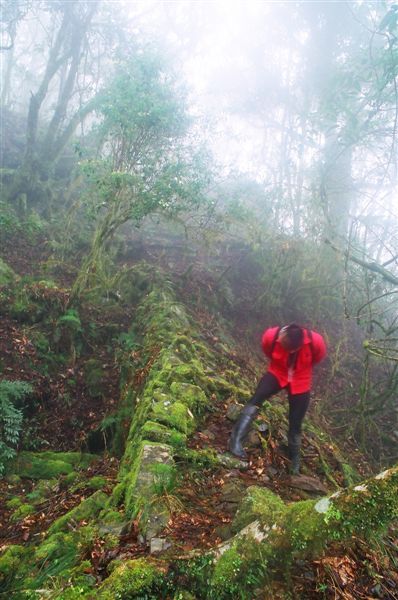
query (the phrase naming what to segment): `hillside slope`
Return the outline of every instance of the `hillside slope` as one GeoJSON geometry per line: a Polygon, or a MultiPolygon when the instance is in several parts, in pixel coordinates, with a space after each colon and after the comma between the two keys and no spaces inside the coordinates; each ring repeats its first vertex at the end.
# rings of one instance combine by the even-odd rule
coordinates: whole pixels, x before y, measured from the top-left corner
{"type": "Polygon", "coordinates": [[[67,304],[68,287],[12,277],[2,285],[2,349],[3,379],[32,381],[37,395],[25,408],[25,422],[36,418],[37,450],[24,435],[25,448],[10,465],[1,486],[6,502],[2,515],[3,535],[0,574],[1,592],[17,598],[228,598],[395,597],[398,580],[396,575],[397,547],[393,529],[383,543],[374,538],[397,518],[397,478],[395,470],[361,488],[354,484],[366,474],[358,474],[324,433],[309,420],[305,428],[303,477],[290,478],[284,448],[287,426],[285,397],[266,402],[249,441],[249,464],[238,461],[226,452],[227,440],[240,404],[248,400],[261,367],[254,357],[239,354],[239,346],[226,322],[185,303],[178,296],[178,285],[155,267],[141,262],[130,271],[122,305],[109,301],[82,305],[74,316],[67,304]],[[259,542],[247,526],[256,522],[263,533],[273,524],[281,537],[259,542]],[[307,519],[320,498],[338,493],[337,500],[320,503],[319,522],[307,519]],[[80,398],[71,397],[80,389],[80,398]],[[272,544],[271,557],[266,549],[272,544]]]}

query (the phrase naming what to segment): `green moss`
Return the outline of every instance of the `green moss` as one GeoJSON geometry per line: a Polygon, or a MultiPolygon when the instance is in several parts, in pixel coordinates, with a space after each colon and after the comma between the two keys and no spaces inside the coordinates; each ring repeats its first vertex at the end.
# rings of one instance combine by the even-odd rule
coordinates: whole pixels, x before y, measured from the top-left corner
{"type": "Polygon", "coordinates": [[[92,566],[90,561],[86,560],[70,570],[70,577],[67,582],[60,580],[60,589],[54,589],[51,597],[57,600],[76,600],[85,599],[89,600],[93,598],[96,579],[88,573],[92,566]]]}
{"type": "Polygon", "coordinates": [[[85,586],[95,583],[93,579],[84,574],[84,563],[87,567],[87,562],[81,560],[92,550],[94,541],[98,536],[98,530],[91,526],[86,526],[67,533],[59,532],[52,534],[39,545],[29,564],[29,581],[25,577],[22,588],[34,590],[46,588],[50,580],[62,590],[74,583],[85,586]]]}
{"type": "Polygon", "coordinates": [[[64,296],[64,292],[58,288],[52,281],[34,281],[26,282],[26,280],[18,284],[15,291],[15,297],[14,301],[9,308],[10,314],[16,319],[22,322],[34,323],[43,320],[50,318],[48,317],[56,318],[63,312],[64,296]]]}
{"type": "Polygon", "coordinates": [[[111,497],[109,500],[109,506],[119,506],[122,504],[126,491],[126,487],[127,483],[124,479],[123,481],[117,484],[113,489],[111,497]]]}
{"type": "Polygon", "coordinates": [[[266,570],[268,564],[266,555],[263,553],[261,545],[251,536],[236,540],[230,548],[223,553],[216,563],[210,582],[210,587],[207,597],[213,600],[227,600],[234,597],[241,598],[250,598],[254,596],[252,592],[254,588],[263,588],[267,574],[266,570]]]}
{"type": "Polygon", "coordinates": [[[195,423],[194,418],[188,407],[177,401],[172,403],[170,401],[158,402],[152,407],[153,419],[170,426],[185,434],[191,433],[195,428],[195,423]]]}
{"type": "Polygon", "coordinates": [[[73,452],[66,453],[58,452],[46,452],[37,453],[33,452],[21,452],[11,467],[19,476],[34,479],[51,479],[63,475],[67,475],[73,472],[74,467],[86,468],[96,457],[92,455],[73,452]]]}
{"type": "Polygon", "coordinates": [[[223,553],[223,554],[216,564],[211,582],[213,587],[224,590],[228,586],[231,595],[239,589],[236,584],[237,576],[239,573],[244,560],[239,551],[236,545],[233,545],[230,549],[223,553]]]}
{"type": "Polygon", "coordinates": [[[71,534],[59,532],[51,535],[41,543],[35,552],[35,559],[37,563],[43,560],[51,560],[62,557],[72,551],[73,555],[77,554],[76,544],[73,540],[71,534]]]}
{"type": "Polygon", "coordinates": [[[161,578],[161,573],[146,559],[138,559],[136,560],[129,560],[118,566],[113,571],[110,576],[100,587],[95,596],[101,600],[127,600],[131,598],[156,598],[156,596],[148,596],[155,583],[161,578]]]}
{"type": "Polygon", "coordinates": [[[30,553],[29,549],[19,545],[12,545],[7,548],[0,557],[0,584],[4,585],[6,581],[11,580],[16,571],[20,568],[21,562],[30,553]]]}
{"type": "Polygon", "coordinates": [[[250,523],[258,519],[262,522],[266,522],[271,523],[277,520],[286,511],[286,506],[280,497],[267,488],[263,488],[252,486],[247,489],[246,495],[233,521],[233,531],[238,532],[250,523]]]}
{"type": "Polygon", "coordinates": [[[184,404],[197,416],[203,415],[210,403],[205,393],[199,386],[183,382],[173,382],[170,387],[170,392],[174,398],[184,404]]]}
{"type": "Polygon", "coordinates": [[[11,510],[14,510],[18,508],[23,504],[22,500],[18,497],[15,497],[5,502],[7,508],[11,510]]]}
{"type": "Polygon", "coordinates": [[[154,488],[155,478],[153,471],[160,463],[164,466],[171,463],[170,452],[170,448],[166,445],[156,443],[152,442],[150,443],[143,441],[141,445],[135,461],[130,471],[125,479],[126,486],[125,493],[125,509],[126,513],[129,518],[134,518],[139,511],[145,508],[148,511],[156,508],[152,504],[152,503],[157,492],[154,488]]]}
{"type": "Polygon", "coordinates": [[[327,515],[329,521],[333,526],[333,532],[336,539],[343,539],[352,534],[362,535],[364,539],[370,539],[383,533],[389,524],[398,518],[398,495],[396,491],[398,486],[398,469],[392,468],[389,476],[370,479],[357,488],[353,487],[349,493],[345,493],[335,499],[327,515]]]}
{"type": "Polygon", "coordinates": [[[71,486],[71,485],[75,484],[79,477],[79,473],[75,471],[72,471],[65,476],[64,481],[67,486],[71,486]]]}
{"type": "Polygon", "coordinates": [[[283,526],[286,530],[286,542],[289,546],[289,552],[284,558],[283,554],[279,557],[281,561],[287,560],[297,554],[303,555],[308,554],[315,555],[320,552],[326,543],[325,534],[324,520],[314,508],[316,501],[312,500],[308,500],[291,504],[284,518],[283,526]]]}
{"type": "Polygon", "coordinates": [[[110,523],[122,523],[124,522],[126,518],[124,514],[120,513],[116,510],[108,509],[104,509],[100,514],[99,518],[101,522],[105,524],[110,523]]]}
{"type": "Polygon", "coordinates": [[[182,591],[177,591],[173,597],[173,600],[196,600],[196,597],[189,592],[184,590],[182,591]]]}
{"type": "Polygon", "coordinates": [[[27,499],[35,504],[40,503],[44,499],[53,494],[55,486],[58,485],[57,480],[39,480],[34,487],[31,492],[26,495],[27,499]]]}
{"type": "Polygon", "coordinates": [[[34,506],[30,504],[21,504],[12,514],[9,519],[13,522],[16,522],[22,520],[29,515],[34,514],[35,510],[34,506]]]}
{"type": "Polygon", "coordinates": [[[220,461],[215,450],[211,448],[202,449],[198,450],[194,450],[189,448],[184,448],[176,452],[177,457],[183,460],[193,467],[198,468],[216,468],[220,466],[220,461]]]}
{"type": "Polygon", "coordinates": [[[148,420],[143,426],[141,431],[144,438],[148,440],[171,445],[177,447],[185,446],[187,438],[187,436],[174,428],[170,428],[163,424],[148,420]]]}
{"type": "Polygon", "coordinates": [[[59,518],[50,526],[49,531],[50,534],[67,529],[69,523],[77,523],[84,520],[92,520],[105,506],[108,500],[108,496],[99,490],[92,495],[84,500],[77,506],[66,514],[59,518]]]}
{"type": "Polygon", "coordinates": [[[96,490],[100,490],[107,486],[108,482],[106,478],[101,476],[95,476],[91,478],[85,483],[85,487],[96,490]]]}

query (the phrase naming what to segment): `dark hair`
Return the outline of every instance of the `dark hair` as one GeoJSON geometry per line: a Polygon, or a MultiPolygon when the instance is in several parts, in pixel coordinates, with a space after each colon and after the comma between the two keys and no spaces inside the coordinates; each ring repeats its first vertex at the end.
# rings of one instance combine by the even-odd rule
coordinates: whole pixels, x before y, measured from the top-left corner
{"type": "Polygon", "coordinates": [[[289,345],[293,348],[299,348],[303,344],[304,334],[302,327],[294,323],[290,323],[285,329],[286,335],[289,341],[289,345]]]}

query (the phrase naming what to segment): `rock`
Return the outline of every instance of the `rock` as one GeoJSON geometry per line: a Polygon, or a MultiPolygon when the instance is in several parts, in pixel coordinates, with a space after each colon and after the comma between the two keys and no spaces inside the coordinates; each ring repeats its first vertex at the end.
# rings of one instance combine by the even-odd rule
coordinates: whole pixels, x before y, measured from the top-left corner
{"type": "Polygon", "coordinates": [[[159,534],[167,524],[170,516],[170,511],[166,501],[162,497],[161,491],[163,487],[167,486],[169,480],[173,475],[174,461],[172,457],[170,447],[162,444],[149,444],[145,443],[142,449],[139,468],[134,487],[134,501],[145,507],[145,518],[141,518],[139,527],[140,531],[148,542],[159,534]],[[162,475],[158,479],[156,473],[155,465],[168,465],[170,470],[159,471],[162,475]],[[160,493],[156,491],[156,485],[160,485],[160,493]]]}
{"type": "Polygon", "coordinates": [[[259,433],[255,430],[251,430],[248,435],[247,440],[248,445],[252,447],[261,447],[262,445],[259,433]]]}
{"type": "Polygon", "coordinates": [[[218,537],[220,537],[222,541],[225,541],[231,538],[233,534],[231,525],[225,525],[217,527],[215,531],[218,537]]]}
{"type": "Polygon", "coordinates": [[[171,547],[171,543],[166,540],[167,539],[161,538],[157,538],[155,537],[150,540],[150,553],[153,554],[162,552],[170,548],[171,547]]]}
{"type": "Polygon", "coordinates": [[[325,486],[321,483],[319,479],[312,477],[301,475],[297,476],[291,476],[289,484],[291,488],[292,487],[311,492],[326,494],[329,493],[325,486]]]}
{"type": "Polygon", "coordinates": [[[232,480],[228,482],[222,487],[221,492],[224,500],[230,503],[234,503],[239,504],[246,490],[246,486],[241,481],[237,479],[238,480],[232,480]]]}
{"type": "Polygon", "coordinates": [[[227,419],[228,419],[234,423],[237,419],[240,413],[243,408],[243,405],[234,403],[229,405],[226,414],[227,419]]]}
{"type": "MultiPolygon", "coordinates": [[[[240,476],[240,470],[238,469],[232,469],[226,473],[225,474],[225,479],[232,478],[239,478],[240,476]]],[[[245,463],[247,467],[249,466],[247,465],[249,464],[245,463]]]]}
{"type": "Polygon", "coordinates": [[[257,479],[262,483],[266,483],[270,482],[270,477],[265,474],[263,474],[257,479]]]}
{"type": "Polygon", "coordinates": [[[131,522],[122,522],[116,523],[100,523],[98,528],[99,534],[104,535],[111,534],[119,537],[126,532],[131,522]]]}
{"type": "Polygon", "coordinates": [[[217,453],[217,458],[221,465],[229,469],[247,470],[249,466],[247,461],[237,458],[230,454],[224,453],[226,454],[221,454],[217,453]]]}
{"type": "Polygon", "coordinates": [[[214,440],[216,436],[215,435],[210,429],[205,429],[207,430],[201,431],[202,435],[206,436],[209,440],[214,440]]]}
{"type": "Polygon", "coordinates": [[[257,430],[262,433],[265,433],[269,431],[269,424],[264,421],[259,421],[256,425],[257,430]]]}
{"type": "Polygon", "coordinates": [[[270,465],[267,469],[267,471],[268,475],[272,478],[276,476],[278,474],[278,470],[275,468],[271,466],[270,465]]]}

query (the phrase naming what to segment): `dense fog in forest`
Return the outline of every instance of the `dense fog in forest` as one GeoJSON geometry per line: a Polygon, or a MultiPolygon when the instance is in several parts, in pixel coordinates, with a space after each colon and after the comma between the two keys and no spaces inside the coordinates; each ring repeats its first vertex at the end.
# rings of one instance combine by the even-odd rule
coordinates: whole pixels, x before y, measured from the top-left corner
{"type": "Polygon", "coordinates": [[[176,600],[397,598],[398,326],[398,5],[390,0],[249,1],[0,0],[0,593],[23,599],[131,598],[176,600]],[[288,379],[270,392],[262,377],[279,360],[288,379]],[[306,385],[299,412],[293,380],[307,359],[306,385]]]}

